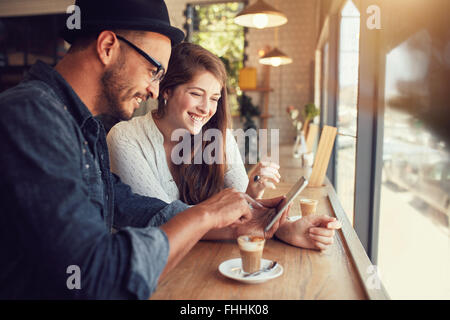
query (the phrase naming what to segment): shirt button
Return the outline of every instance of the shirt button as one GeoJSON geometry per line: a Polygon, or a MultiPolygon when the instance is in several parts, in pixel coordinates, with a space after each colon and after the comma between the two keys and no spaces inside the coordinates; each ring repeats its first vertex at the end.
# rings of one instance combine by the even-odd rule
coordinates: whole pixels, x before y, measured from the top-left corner
{"type": "Polygon", "coordinates": [[[86,151],[87,152],[85,148],[84,147],[82,151],[84,155],[85,153],[86,155],[86,151]]]}
{"type": "Polygon", "coordinates": [[[64,110],[68,111],[67,110],[67,106],[64,106],[64,110]]]}
{"type": "Polygon", "coordinates": [[[88,145],[88,142],[86,141],[83,142],[85,143],[83,144],[88,145]]]}
{"type": "Polygon", "coordinates": [[[90,165],[89,167],[89,164],[86,164],[85,167],[87,169],[89,169],[90,165]]]}

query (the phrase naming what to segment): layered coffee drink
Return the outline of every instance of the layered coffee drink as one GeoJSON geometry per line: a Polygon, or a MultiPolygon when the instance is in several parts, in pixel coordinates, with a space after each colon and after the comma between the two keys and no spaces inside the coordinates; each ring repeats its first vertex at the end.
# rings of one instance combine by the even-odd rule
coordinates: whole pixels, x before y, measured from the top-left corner
{"type": "Polygon", "coordinates": [[[251,273],[260,270],[261,266],[261,260],[265,242],[265,240],[263,237],[244,235],[237,238],[240,251],[242,262],[242,268],[244,272],[251,273]]]}
{"type": "Polygon", "coordinates": [[[302,216],[309,216],[307,215],[315,214],[316,212],[318,201],[319,200],[309,199],[301,199],[300,202],[300,204],[302,216]]]}

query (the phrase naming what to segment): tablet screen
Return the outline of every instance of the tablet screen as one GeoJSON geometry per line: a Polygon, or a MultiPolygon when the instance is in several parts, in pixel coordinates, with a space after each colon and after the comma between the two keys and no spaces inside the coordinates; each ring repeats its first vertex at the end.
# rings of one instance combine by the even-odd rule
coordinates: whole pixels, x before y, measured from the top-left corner
{"type": "Polygon", "coordinates": [[[276,212],[270,223],[266,226],[265,231],[266,232],[268,232],[273,225],[282,215],[282,214],[286,209],[291,202],[295,199],[297,195],[299,195],[302,190],[307,186],[308,182],[305,177],[301,177],[299,180],[291,189],[286,195],[286,202],[284,206],[277,211],[276,212]]]}

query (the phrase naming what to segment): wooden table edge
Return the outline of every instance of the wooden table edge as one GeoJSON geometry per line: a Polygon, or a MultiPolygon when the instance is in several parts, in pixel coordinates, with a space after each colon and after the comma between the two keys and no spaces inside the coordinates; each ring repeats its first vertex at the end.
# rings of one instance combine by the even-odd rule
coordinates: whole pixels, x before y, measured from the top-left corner
{"type": "Polygon", "coordinates": [[[341,221],[342,227],[338,232],[342,240],[357,271],[361,283],[369,300],[390,300],[390,299],[384,286],[379,279],[380,288],[370,288],[367,283],[368,278],[372,275],[367,272],[368,269],[372,264],[354,229],[341,205],[335,190],[327,178],[326,178],[325,185],[329,202],[333,212],[336,218],[341,221]]]}

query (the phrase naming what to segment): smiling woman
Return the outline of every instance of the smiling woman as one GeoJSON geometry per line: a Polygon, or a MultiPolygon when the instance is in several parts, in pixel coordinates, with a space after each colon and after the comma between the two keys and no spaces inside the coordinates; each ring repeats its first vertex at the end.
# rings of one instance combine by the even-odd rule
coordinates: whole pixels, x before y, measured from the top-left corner
{"type": "Polygon", "coordinates": [[[229,109],[227,105],[226,74],[225,67],[219,58],[199,45],[188,43],[183,43],[174,48],[169,63],[168,71],[160,85],[160,93],[158,99],[158,109],[144,116],[134,118],[130,121],[120,123],[110,130],[108,138],[112,171],[119,175],[137,193],[158,198],[168,202],[179,199],[188,204],[196,204],[209,198],[225,188],[232,187],[242,192],[246,192],[253,198],[262,197],[265,188],[279,182],[278,166],[271,163],[260,163],[253,174],[261,176],[259,180],[249,180],[236,142],[229,128],[229,109]],[[171,156],[179,150],[175,147],[180,143],[180,139],[190,141],[190,148],[182,149],[186,154],[171,156]],[[208,154],[208,150],[214,150],[212,156],[216,161],[208,162],[203,155],[208,154]],[[182,129],[191,137],[176,136],[177,129],[182,129]],[[209,129],[217,130],[220,134],[207,138],[209,129]],[[180,157],[188,161],[178,162],[173,160],[180,157]]]}
{"type": "MultiPolygon", "coordinates": [[[[196,165],[182,164],[176,167],[170,159],[172,147],[179,141],[171,141],[171,135],[174,129],[184,128],[194,135],[211,128],[219,129],[225,138],[229,120],[227,101],[226,81],[227,75],[223,64],[217,56],[195,44],[184,43],[175,48],[169,61],[170,69],[160,86],[160,93],[157,113],[155,115],[155,122],[164,137],[166,156],[169,168],[180,192],[180,199],[187,203],[194,204],[205,200],[222,189],[224,184],[225,167],[223,159],[219,162],[212,165],[196,165]]],[[[200,151],[192,147],[191,158],[193,159],[196,152],[202,152],[213,141],[203,141],[200,151]]],[[[224,138],[222,142],[222,154],[224,157],[226,150],[226,142],[224,138]]]]}
{"type": "Polygon", "coordinates": [[[161,120],[164,118],[157,118],[156,122],[159,127],[164,130],[164,127],[168,127],[169,131],[165,135],[170,136],[172,128],[185,128],[192,134],[198,134],[204,125],[216,114],[218,103],[221,98],[221,84],[211,72],[207,71],[199,71],[194,78],[189,83],[177,86],[173,89],[167,89],[162,95],[163,101],[167,101],[164,105],[162,112],[172,115],[171,117],[167,117],[167,121],[161,120]]]}
{"type": "MultiPolygon", "coordinates": [[[[160,92],[157,111],[142,117],[138,117],[127,123],[121,123],[113,128],[107,137],[110,149],[112,170],[131,185],[136,192],[169,201],[179,199],[190,204],[196,204],[210,197],[227,186],[234,187],[241,191],[245,191],[248,180],[236,143],[226,131],[229,117],[227,104],[226,79],[226,71],[220,59],[200,46],[188,43],[184,43],[174,48],[169,63],[168,72],[160,85],[160,92]],[[204,163],[196,165],[186,164],[175,165],[171,160],[172,149],[179,141],[171,141],[172,132],[179,128],[186,129],[192,136],[212,128],[220,130],[223,138],[220,142],[222,152],[220,161],[211,165],[204,163]],[[133,153],[129,143],[123,143],[125,136],[141,149],[136,153],[145,156],[129,156],[133,153]],[[143,169],[136,175],[136,166],[143,169]],[[139,134],[141,127],[144,131],[143,136],[139,134]],[[230,158],[225,161],[225,154],[230,158]],[[234,183],[226,183],[227,179],[234,183]]],[[[197,152],[203,154],[203,150],[214,141],[203,141],[200,149],[192,148],[190,157],[192,160],[197,152]]]]}

